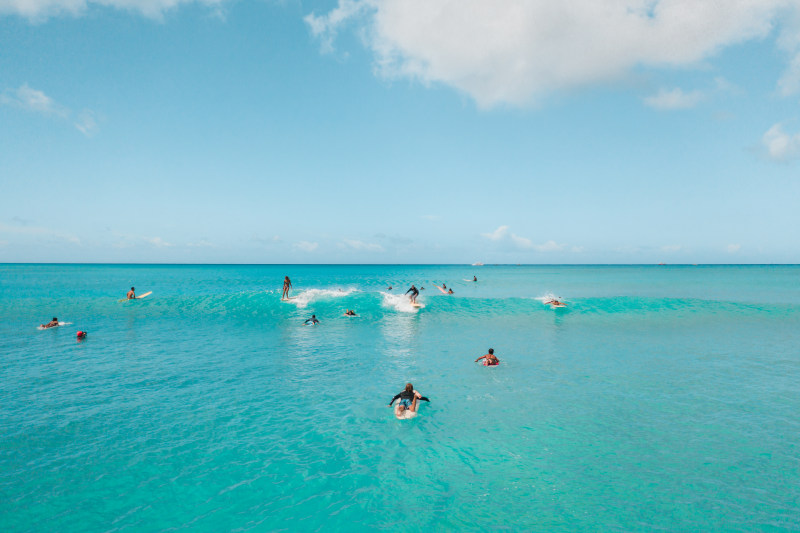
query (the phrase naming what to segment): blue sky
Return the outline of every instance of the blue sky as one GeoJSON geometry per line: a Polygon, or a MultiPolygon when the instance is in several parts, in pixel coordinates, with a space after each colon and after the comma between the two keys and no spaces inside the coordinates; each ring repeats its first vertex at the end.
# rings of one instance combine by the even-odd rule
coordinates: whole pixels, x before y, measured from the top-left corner
{"type": "Polygon", "coordinates": [[[326,2],[250,0],[0,0],[0,262],[420,263],[799,263],[800,121],[800,3],[791,1],[629,0],[550,2],[514,0],[345,0],[326,2]]]}

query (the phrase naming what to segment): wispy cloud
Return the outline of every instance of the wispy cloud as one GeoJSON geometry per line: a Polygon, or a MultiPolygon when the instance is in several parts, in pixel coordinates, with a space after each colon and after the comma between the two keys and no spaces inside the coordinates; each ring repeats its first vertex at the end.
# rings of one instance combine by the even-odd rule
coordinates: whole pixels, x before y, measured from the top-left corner
{"type": "Polygon", "coordinates": [[[369,243],[358,240],[344,239],[343,241],[343,245],[348,248],[355,250],[366,251],[379,252],[383,252],[384,248],[379,244],[373,243],[369,243]]]}
{"type": "Polygon", "coordinates": [[[768,156],[772,159],[778,161],[787,161],[800,157],[800,134],[791,134],[787,133],[783,130],[782,125],[779,123],[772,126],[762,137],[762,143],[768,156]]]}
{"type": "Polygon", "coordinates": [[[293,244],[293,248],[306,252],[312,252],[317,249],[319,245],[317,242],[300,241],[293,244]]]}
{"type": "Polygon", "coordinates": [[[726,249],[728,253],[734,253],[738,252],[741,248],[741,244],[731,244],[727,245],[726,249]]]}
{"type": "Polygon", "coordinates": [[[61,231],[48,228],[28,225],[10,225],[0,223],[0,234],[45,238],[51,240],[63,241],[73,244],[80,245],[81,241],[77,236],[61,231]]]}
{"type": "Polygon", "coordinates": [[[484,237],[492,241],[501,243],[506,242],[511,243],[516,249],[531,250],[541,252],[552,252],[561,251],[565,249],[568,245],[556,243],[553,239],[541,244],[535,244],[531,239],[517,235],[509,231],[509,226],[503,225],[492,232],[480,234],[484,237]]]}
{"type": "Polygon", "coordinates": [[[693,108],[701,101],[705,98],[704,92],[698,90],[685,92],[680,88],[672,89],[660,89],[656,94],[643,99],[645,104],[655,109],[662,110],[672,110],[693,108]]]}
{"type": "Polygon", "coordinates": [[[135,11],[145,16],[156,19],[161,19],[164,13],[181,5],[194,3],[208,6],[212,8],[212,13],[219,17],[221,6],[227,0],[0,0],[0,14],[12,14],[21,16],[33,21],[38,22],[54,16],[63,15],[79,16],[83,14],[92,6],[111,7],[123,10],[135,11]]]}
{"type": "Polygon", "coordinates": [[[683,248],[682,247],[681,245],[674,244],[672,245],[664,245],[660,247],[660,250],[664,252],[670,253],[674,253],[679,251],[683,248]]]}
{"type": "Polygon", "coordinates": [[[157,237],[146,238],[145,240],[152,245],[159,248],[171,247],[174,245],[165,241],[160,237],[156,236],[157,237]]]}
{"type": "MultiPolygon", "coordinates": [[[[5,105],[46,116],[65,120],[69,120],[73,112],[67,107],[58,103],[54,99],[47,95],[43,91],[31,88],[26,83],[16,89],[9,89],[0,94],[0,105],[5,105]]],[[[92,136],[98,129],[97,115],[89,109],[84,109],[73,119],[73,125],[82,133],[88,137],[92,136]]],[[[1,7],[4,0],[0,0],[1,7]]]]}
{"type": "Polygon", "coordinates": [[[57,103],[50,97],[46,95],[43,91],[31,88],[26,84],[24,84],[16,89],[9,89],[0,94],[0,104],[6,105],[48,116],[57,116],[65,119],[69,114],[69,109],[57,103]]]}

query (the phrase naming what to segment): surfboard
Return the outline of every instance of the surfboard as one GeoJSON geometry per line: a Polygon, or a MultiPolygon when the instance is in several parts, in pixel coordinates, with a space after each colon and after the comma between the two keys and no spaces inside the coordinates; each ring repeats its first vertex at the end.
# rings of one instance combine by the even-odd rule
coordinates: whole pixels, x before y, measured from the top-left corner
{"type": "MultiPolygon", "coordinates": [[[[152,290],[141,295],[137,296],[134,298],[132,299],[142,299],[152,294],[152,290]]],[[[130,300],[127,298],[123,299],[118,300],[118,302],[125,302],[130,300]]]]}
{"type": "Polygon", "coordinates": [[[443,294],[447,294],[448,293],[446,289],[444,289],[441,287],[437,285],[435,285],[443,294]]]}
{"type": "Polygon", "coordinates": [[[463,281],[468,282],[475,282],[475,280],[471,279],[462,279],[463,281]]]}
{"type": "Polygon", "coordinates": [[[412,302],[411,305],[412,307],[419,308],[424,308],[425,306],[423,304],[415,303],[412,302]]]}

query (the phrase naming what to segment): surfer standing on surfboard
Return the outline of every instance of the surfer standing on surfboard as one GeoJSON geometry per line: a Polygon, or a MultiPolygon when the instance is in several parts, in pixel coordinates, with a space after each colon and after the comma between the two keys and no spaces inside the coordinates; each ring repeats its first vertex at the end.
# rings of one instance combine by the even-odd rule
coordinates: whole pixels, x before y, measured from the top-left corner
{"type": "Polygon", "coordinates": [[[410,299],[411,303],[416,303],[416,299],[419,294],[419,290],[412,284],[411,288],[408,291],[407,290],[405,294],[411,293],[410,299]]]}
{"type": "Polygon", "coordinates": [[[135,288],[133,287],[132,286],[130,290],[127,294],[127,298],[128,300],[137,298],[136,297],[135,294],[135,288]]]}
{"type": "Polygon", "coordinates": [[[286,275],[283,284],[283,291],[281,299],[285,300],[289,299],[289,292],[292,287],[292,284],[289,277],[287,276],[286,275]]]}

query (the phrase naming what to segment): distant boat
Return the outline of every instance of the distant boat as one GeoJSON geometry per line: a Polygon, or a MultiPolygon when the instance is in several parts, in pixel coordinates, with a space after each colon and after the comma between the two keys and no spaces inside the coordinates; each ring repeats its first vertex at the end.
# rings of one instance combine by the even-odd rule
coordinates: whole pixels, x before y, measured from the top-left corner
{"type": "Polygon", "coordinates": [[[484,263],[480,262],[475,262],[477,263],[473,263],[472,266],[484,266],[484,263]]]}
{"type": "Polygon", "coordinates": [[[663,263],[658,263],[659,266],[663,266],[667,264],[665,263],[661,262],[663,263]]]}

